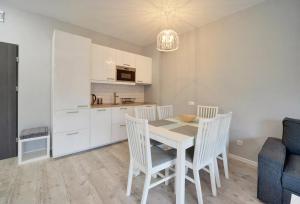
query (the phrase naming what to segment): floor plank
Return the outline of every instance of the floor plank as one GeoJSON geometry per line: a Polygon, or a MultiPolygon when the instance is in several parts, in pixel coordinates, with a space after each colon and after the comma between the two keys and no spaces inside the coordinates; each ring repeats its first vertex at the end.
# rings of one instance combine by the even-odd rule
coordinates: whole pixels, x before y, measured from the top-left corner
{"type": "MultiPolygon", "coordinates": [[[[125,196],[128,170],[129,153],[127,141],[116,144],[69,156],[58,159],[53,159],[20,166],[18,166],[16,158],[9,159],[0,161],[0,204],[41,204],[58,204],[56,203],[77,204],[86,203],[91,204],[95,203],[100,204],[105,203],[119,204],[124,203],[129,204],[140,203],[144,178],[142,174],[133,179],[132,193],[130,197],[125,196]]],[[[210,186],[209,175],[204,172],[200,173],[201,184],[203,193],[204,203],[211,204],[238,204],[242,203],[249,204],[255,204],[260,203],[256,198],[256,169],[234,160],[230,160],[230,179],[225,179],[222,164],[219,163],[222,187],[218,189],[218,193],[217,197],[212,197],[210,186]]],[[[150,190],[148,198],[148,203],[175,203],[174,182],[171,182],[167,187],[163,184],[150,190]]],[[[197,203],[196,193],[194,184],[186,182],[186,203],[197,203]]]]}

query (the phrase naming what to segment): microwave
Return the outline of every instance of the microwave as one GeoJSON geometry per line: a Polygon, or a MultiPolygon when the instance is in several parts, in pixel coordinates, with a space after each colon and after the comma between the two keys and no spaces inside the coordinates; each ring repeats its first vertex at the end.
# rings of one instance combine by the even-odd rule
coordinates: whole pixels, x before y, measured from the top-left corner
{"type": "Polygon", "coordinates": [[[135,68],[131,68],[123,66],[116,66],[116,81],[123,82],[130,82],[135,83],[136,71],[136,69],[135,68]]]}

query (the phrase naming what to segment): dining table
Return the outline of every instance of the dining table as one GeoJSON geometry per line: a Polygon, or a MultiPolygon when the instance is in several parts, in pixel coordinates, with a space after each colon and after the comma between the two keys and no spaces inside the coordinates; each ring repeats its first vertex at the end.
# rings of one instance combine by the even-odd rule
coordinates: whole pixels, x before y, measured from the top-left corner
{"type": "Polygon", "coordinates": [[[186,156],[186,149],[190,148],[190,147],[194,146],[195,142],[195,138],[197,134],[198,128],[198,120],[191,122],[184,122],[176,117],[174,118],[165,119],[161,120],[157,120],[149,122],[149,126],[150,138],[166,145],[172,148],[176,149],[177,154],[176,163],[176,172],[175,170],[176,175],[175,179],[176,179],[175,185],[176,193],[176,204],[185,204],[185,180],[186,172],[185,168],[186,156]]]}

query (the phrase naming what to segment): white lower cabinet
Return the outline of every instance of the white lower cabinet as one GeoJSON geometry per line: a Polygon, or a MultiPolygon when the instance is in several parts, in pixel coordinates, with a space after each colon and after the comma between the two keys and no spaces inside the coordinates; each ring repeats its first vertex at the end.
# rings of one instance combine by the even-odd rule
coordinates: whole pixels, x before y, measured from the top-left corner
{"type": "Polygon", "coordinates": [[[52,138],[53,153],[53,157],[57,157],[62,156],[73,153],[89,149],[89,145],[90,141],[89,136],[89,129],[82,129],[84,130],[79,130],[66,132],[62,133],[55,133],[52,138]]]}
{"type": "Polygon", "coordinates": [[[91,127],[90,144],[91,148],[96,147],[97,147],[108,144],[112,142],[111,131],[112,131],[111,118],[111,112],[112,112],[110,108],[102,108],[98,109],[92,109],[91,112],[91,127]]]}
{"type": "Polygon", "coordinates": [[[83,109],[79,109],[58,111],[53,113],[52,150],[53,157],[58,157],[70,154],[113,143],[125,140],[127,139],[127,135],[125,119],[126,114],[134,116],[134,106],[130,106],[126,107],[118,107],[83,109]]]}
{"type": "Polygon", "coordinates": [[[112,139],[112,143],[114,142],[123,141],[121,140],[126,140],[127,138],[126,126],[124,125],[117,124],[113,124],[112,127],[112,133],[111,137],[112,139]]]}
{"type": "Polygon", "coordinates": [[[127,114],[133,116],[134,114],[134,107],[115,107],[117,108],[112,108],[112,142],[118,142],[116,141],[126,140],[127,138],[126,126],[125,121],[125,115],[127,114]]]}

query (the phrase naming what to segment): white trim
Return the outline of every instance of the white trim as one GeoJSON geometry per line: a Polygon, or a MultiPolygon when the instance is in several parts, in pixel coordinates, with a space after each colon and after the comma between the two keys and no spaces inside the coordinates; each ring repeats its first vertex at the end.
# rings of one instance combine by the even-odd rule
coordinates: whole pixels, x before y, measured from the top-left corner
{"type": "Polygon", "coordinates": [[[253,161],[237,155],[230,153],[228,154],[229,158],[240,161],[241,162],[245,163],[251,166],[256,168],[258,166],[257,162],[253,161]]]}

